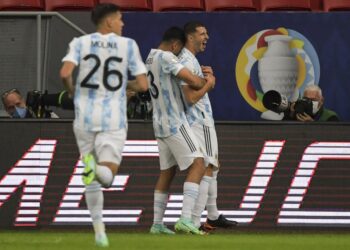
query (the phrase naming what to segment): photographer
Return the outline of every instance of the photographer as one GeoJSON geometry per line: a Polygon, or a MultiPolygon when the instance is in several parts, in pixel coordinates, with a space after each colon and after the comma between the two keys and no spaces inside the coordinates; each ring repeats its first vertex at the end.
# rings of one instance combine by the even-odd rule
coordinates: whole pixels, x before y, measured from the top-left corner
{"type": "Polygon", "coordinates": [[[324,99],[322,95],[322,91],[319,86],[315,85],[310,85],[305,88],[302,99],[298,100],[295,102],[290,104],[290,109],[285,111],[285,115],[283,120],[296,120],[304,122],[319,121],[323,122],[328,121],[339,121],[338,115],[334,111],[324,108],[324,99]]]}
{"type": "Polygon", "coordinates": [[[4,92],[1,96],[2,102],[6,111],[11,118],[59,118],[55,113],[47,109],[48,106],[53,106],[58,107],[69,110],[73,110],[74,108],[73,102],[66,91],[63,91],[59,93],[51,94],[45,93],[43,94],[39,91],[28,91],[26,100],[25,100],[18,89],[15,88],[4,92]]]}

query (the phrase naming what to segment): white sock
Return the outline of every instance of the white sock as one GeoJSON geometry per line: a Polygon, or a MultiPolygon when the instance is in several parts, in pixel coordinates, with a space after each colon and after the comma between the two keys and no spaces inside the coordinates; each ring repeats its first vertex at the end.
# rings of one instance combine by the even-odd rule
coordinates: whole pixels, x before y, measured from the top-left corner
{"type": "Polygon", "coordinates": [[[106,166],[101,165],[97,165],[96,168],[96,175],[98,180],[102,185],[104,187],[109,187],[112,185],[114,178],[114,176],[111,170],[111,169],[106,166]]]}
{"type": "Polygon", "coordinates": [[[183,205],[182,209],[181,218],[187,219],[191,220],[192,216],[193,209],[195,205],[195,201],[197,200],[199,189],[199,185],[196,183],[189,182],[185,182],[183,188],[183,205]]]}
{"type": "Polygon", "coordinates": [[[105,226],[102,219],[103,218],[102,214],[104,197],[103,198],[103,193],[101,189],[101,186],[97,181],[93,181],[90,185],[86,186],[86,189],[85,193],[86,203],[90,212],[90,215],[92,219],[93,226],[95,233],[96,237],[101,234],[105,234],[105,226]]]}
{"type": "Polygon", "coordinates": [[[163,224],[163,219],[166,207],[168,200],[168,193],[166,193],[159,191],[155,190],[154,195],[154,213],[153,224],[163,224]]]}
{"type": "Polygon", "coordinates": [[[198,227],[200,226],[200,221],[202,213],[204,210],[208,199],[208,195],[209,187],[211,183],[212,179],[212,177],[208,176],[204,176],[201,181],[199,187],[199,194],[194,207],[192,215],[192,221],[195,226],[198,227]]]}
{"type": "Polygon", "coordinates": [[[207,216],[210,220],[214,220],[218,219],[219,215],[219,212],[217,206],[217,172],[219,171],[214,171],[213,174],[212,180],[209,187],[208,194],[208,198],[206,206],[208,214],[207,216]]]}

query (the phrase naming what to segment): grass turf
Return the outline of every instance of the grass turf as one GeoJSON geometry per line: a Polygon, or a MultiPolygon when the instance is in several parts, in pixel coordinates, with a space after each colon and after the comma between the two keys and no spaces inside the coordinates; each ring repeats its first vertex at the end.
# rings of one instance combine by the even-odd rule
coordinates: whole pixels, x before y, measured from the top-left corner
{"type": "MultiPolygon", "coordinates": [[[[198,249],[203,250],[251,250],[255,249],[260,250],[297,250],[301,249],[310,250],[318,250],[322,249],[333,250],[350,250],[350,234],[332,234],[322,233],[318,234],[304,233],[244,233],[220,234],[205,236],[181,235],[167,236],[136,233],[125,233],[109,232],[110,249],[136,250],[155,250],[159,249],[172,250],[198,249]]],[[[72,250],[77,249],[82,250],[95,249],[93,234],[86,232],[48,232],[36,231],[30,232],[0,231],[0,250],[6,250],[19,249],[28,250],[33,249],[37,250],[41,249],[50,250],[72,250]]]]}

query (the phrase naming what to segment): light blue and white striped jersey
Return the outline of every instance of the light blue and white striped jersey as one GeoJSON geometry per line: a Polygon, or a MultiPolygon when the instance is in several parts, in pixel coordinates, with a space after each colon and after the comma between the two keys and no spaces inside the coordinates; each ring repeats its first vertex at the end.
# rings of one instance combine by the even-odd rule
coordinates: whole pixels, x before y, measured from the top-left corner
{"type": "Polygon", "coordinates": [[[173,53],[156,49],[152,49],[149,54],[146,61],[146,66],[148,70],[149,84],[149,90],[152,98],[153,112],[153,124],[155,136],[159,138],[167,137],[176,134],[179,128],[182,124],[187,123],[186,115],[185,115],[182,97],[180,87],[177,83],[177,79],[175,77],[184,67],[173,53]]]}
{"type": "Polygon", "coordinates": [[[127,118],[126,105],[127,101],[126,92],[126,88],[128,80],[128,70],[134,76],[147,73],[147,71],[140,54],[138,46],[134,40],[111,33],[107,34],[93,33],[94,34],[85,35],[78,38],[74,38],[69,45],[69,51],[62,61],[69,61],[79,66],[79,71],[76,83],[74,100],[75,110],[75,116],[74,125],[86,131],[107,131],[127,128],[127,118]]]}
{"type": "MultiPolygon", "coordinates": [[[[209,126],[213,126],[214,124],[213,116],[212,111],[210,100],[207,92],[197,103],[191,105],[186,102],[186,113],[187,119],[190,125],[194,123],[198,123],[201,125],[209,126]]],[[[182,65],[189,69],[193,74],[202,77],[204,77],[202,72],[201,67],[196,57],[187,49],[184,47],[179,55],[179,59],[182,65]]],[[[183,85],[187,85],[187,83],[182,81],[181,84],[183,85]]]]}

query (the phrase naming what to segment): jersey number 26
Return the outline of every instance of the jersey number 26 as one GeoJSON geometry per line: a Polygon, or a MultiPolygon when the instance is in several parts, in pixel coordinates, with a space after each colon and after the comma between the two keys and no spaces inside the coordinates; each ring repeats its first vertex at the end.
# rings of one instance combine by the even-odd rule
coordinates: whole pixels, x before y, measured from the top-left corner
{"type": "MultiPolygon", "coordinates": [[[[109,64],[113,61],[120,63],[122,62],[122,58],[116,57],[108,57],[103,66],[103,84],[107,90],[112,91],[116,91],[121,87],[123,80],[123,76],[121,72],[117,70],[109,70],[109,64]],[[116,75],[118,78],[118,84],[115,86],[111,86],[108,82],[108,77],[111,75],[116,75]]],[[[95,60],[95,65],[92,69],[82,81],[81,83],[81,87],[96,89],[98,89],[100,85],[96,84],[89,83],[90,78],[94,75],[101,65],[101,61],[99,57],[97,55],[93,54],[88,54],[83,58],[85,61],[91,59],[95,60]]]]}

